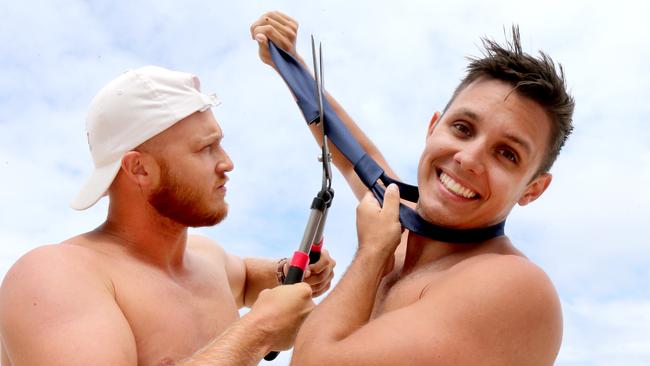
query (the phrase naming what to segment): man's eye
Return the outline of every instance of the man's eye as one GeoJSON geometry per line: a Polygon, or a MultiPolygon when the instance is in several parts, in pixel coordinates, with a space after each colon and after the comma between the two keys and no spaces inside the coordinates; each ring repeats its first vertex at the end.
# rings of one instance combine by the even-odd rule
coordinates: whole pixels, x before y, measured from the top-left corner
{"type": "Polygon", "coordinates": [[[462,135],[466,136],[470,136],[472,131],[471,130],[468,126],[462,123],[456,123],[451,126],[456,130],[456,131],[462,135]]]}
{"type": "Polygon", "coordinates": [[[518,163],[519,159],[516,153],[508,149],[501,149],[497,152],[505,158],[514,163],[518,163]]]}

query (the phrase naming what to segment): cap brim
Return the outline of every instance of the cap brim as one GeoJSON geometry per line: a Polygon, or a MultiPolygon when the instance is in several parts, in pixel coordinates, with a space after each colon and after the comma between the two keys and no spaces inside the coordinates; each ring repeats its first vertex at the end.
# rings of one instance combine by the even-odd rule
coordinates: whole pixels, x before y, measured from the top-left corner
{"type": "Polygon", "coordinates": [[[95,169],[71,203],[71,208],[78,210],[84,210],[95,204],[100,198],[104,196],[118,172],[121,164],[121,159],[109,164],[95,169]]]}

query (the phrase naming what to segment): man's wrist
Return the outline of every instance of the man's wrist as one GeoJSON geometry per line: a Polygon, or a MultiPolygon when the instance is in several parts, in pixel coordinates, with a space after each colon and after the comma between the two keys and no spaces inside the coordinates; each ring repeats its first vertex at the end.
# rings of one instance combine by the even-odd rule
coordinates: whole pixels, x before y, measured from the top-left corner
{"type": "Polygon", "coordinates": [[[282,258],[276,263],[278,264],[276,270],[276,277],[279,285],[280,285],[284,284],[286,277],[286,273],[285,275],[284,269],[288,260],[288,258],[282,258]]]}
{"type": "Polygon", "coordinates": [[[379,264],[383,264],[388,257],[393,254],[393,252],[373,246],[373,244],[369,244],[365,245],[359,245],[359,246],[355,254],[355,258],[361,261],[375,263],[379,264]]]}
{"type": "Polygon", "coordinates": [[[375,274],[379,278],[383,277],[386,264],[388,260],[386,253],[370,248],[364,248],[366,249],[359,248],[353,258],[351,265],[357,266],[363,268],[363,272],[368,275],[375,276],[375,274]]]}
{"type": "Polygon", "coordinates": [[[248,313],[241,317],[238,321],[240,325],[249,336],[250,347],[250,351],[257,353],[257,355],[262,357],[272,350],[272,345],[269,341],[270,337],[270,333],[266,326],[267,322],[263,317],[258,316],[259,314],[251,309],[248,313]]]}

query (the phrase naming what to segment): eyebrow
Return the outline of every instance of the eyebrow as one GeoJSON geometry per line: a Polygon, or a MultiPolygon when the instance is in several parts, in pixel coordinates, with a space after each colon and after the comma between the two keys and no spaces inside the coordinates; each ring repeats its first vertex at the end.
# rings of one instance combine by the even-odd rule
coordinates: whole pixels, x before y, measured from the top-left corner
{"type": "Polygon", "coordinates": [[[516,136],[510,134],[506,134],[505,137],[508,140],[520,146],[525,150],[528,155],[530,154],[532,149],[531,148],[529,144],[525,141],[516,136]]]}
{"type": "Polygon", "coordinates": [[[196,139],[195,142],[198,145],[203,145],[207,143],[208,142],[212,143],[213,142],[219,141],[223,139],[223,134],[219,132],[214,132],[207,135],[203,136],[202,136],[196,139]]]}
{"type": "Polygon", "coordinates": [[[461,109],[456,112],[456,113],[469,118],[478,122],[482,122],[482,119],[478,114],[467,108],[461,108],[461,109]]]}
{"type": "MultiPolygon", "coordinates": [[[[511,142],[522,147],[526,151],[527,155],[531,153],[532,149],[528,142],[514,135],[505,133],[504,137],[511,142]]],[[[483,121],[482,117],[478,115],[478,114],[467,108],[460,108],[456,113],[462,116],[464,116],[471,120],[473,120],[478,123],[482,123],[483,121]]]]}

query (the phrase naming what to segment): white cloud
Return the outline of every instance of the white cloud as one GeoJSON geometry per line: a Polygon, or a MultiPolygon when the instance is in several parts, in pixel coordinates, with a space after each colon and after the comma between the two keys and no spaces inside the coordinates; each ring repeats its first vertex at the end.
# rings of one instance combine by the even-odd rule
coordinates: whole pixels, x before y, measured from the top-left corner
{"type": "Polygon", "coordinates": [[[563,309],[565,316],[564,348],[557,364],[564,365],[624,365],[628,366],[639,365],[647,365],[650,361],[650,348],[647,341],[647,331],[650,327],[650,301],[637,301],[617,300],[605,302],[595,302],[589,298],[563,303],[563,309]]]}
{"type": "MultiPolygon", "coordinates": [[[[514,212],[507,226],[514,241],[549,273],[563,298],[566,329],[559,365],[640,364],[648,359],[648,348],[641,342],[650,329],[648,313],[650,267],[645,229],[648,224],[650,197],[646,188],[650,183],[650,134],[644,119],[649,113],[650,75],[645,71],[650,50],[645,19],[649,6],[640,2],[551,2],[533,7],[516,1],[450,3],[412,2],[339,2],[315,3],[275,2],[273,6],[300,20],[299,51],[308,56],[308,35],[313,32],[324,44],[326,86],[373,138],[403,179],[413,183],[427,122],[435,109],[442,109],[464,70],[464,55],[477,55],[480,35],[503,39],[503,26],[520,23],[525,50],[534,52],[541,47],[564,65],[577,102],[574,133],[553,171],[555,182],[540,201],[514,212]],[[599,341],[616,334],[610,344],[599,341]]],[[[98,88],[125,69],[151,63],[194,72],[201,77],[203,89],[217,92],[225,103],[214,111],[226,133],[225,145],[235,161],[228,194],[231,210],[227,221],[215,228],[197,230],[220,241],[228,250],[243,255],[288,256],[296,248],[307,218],[310,201],[320,185],[320,170],[315,158],[318,151],[284,85],[271,69],[257,60],[257,45],[249,38],[248,27],[269,5],[264,2],[139,1],[126,3],[66,0],[57,2],[5,2],[0,5],[0,118],[0,227],[1,274],[22,254],[37,245],[59,241],[97,226],[105,215],[106,201],[81,214],[68,209],[68,203],[92,168],[83,130],[86,106],[98,88]]],[[[354,225],[354,199],[339,175],[335,175],[336,196],[326,232],[328,246],[338,260],[340,276],[356,248],[354,225]]],[[[284,353],[276,364],[287,364],[289,353],[284,353]]]]}

